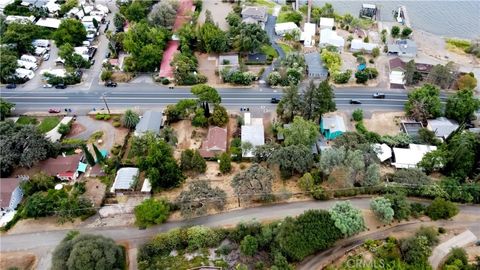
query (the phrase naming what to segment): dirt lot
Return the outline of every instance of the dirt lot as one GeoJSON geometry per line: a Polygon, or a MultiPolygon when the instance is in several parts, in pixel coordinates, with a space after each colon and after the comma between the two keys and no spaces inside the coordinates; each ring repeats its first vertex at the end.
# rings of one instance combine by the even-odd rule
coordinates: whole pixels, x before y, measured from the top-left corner
{"type": "Polygon", "coordinates": [[[37,259],[35,255],[31,253],[19,252],[11,252],[7,253],[3,253],[0,257],[0,269],[11,269],[26,270],[35,269],[37,264],[37,259]]]}
{"type": "Polygon", "coordinates": [[[199,53],[195,53],[196,57],[198,61],[198,72],[201,74],[206,76],[208,80],[208,84],[211,85],[217,85],[221,83],[220,79],[219,78],[215,73],[215,72],[217,68],[217,55],[212,55],[199,53]]]}
{"type": "Polygon", "coordinates": [[[8,234],[15,234],[35,232],[39,232],[46,231],[63,229],[67,230],[69,229],[73,229],[83,222],[77,218],[74,222],[67,222],[63,224],[59,224],[56,217],[42,217],[44,218],[32,219],[23,219],[17,222],[13,228],[8,231],[8,234]]]}
{"type": "Polygon", "coordinates": [[[209,0],[203,2],[202,10],[199,16],[198,21],[200,24],[203,24],[205,20],[205,16],[206,10],[209,10],[211,13],[213,21],[224,31],[228,30],[228,24],[225,19],[228,14],[232,11],[232,4],[223,2],[220,0],[209,0]]]}
{"type": "Polygon", "coordinates": [[[99,207],[101,204],[103,200],[105,194],[106,186],[99,179],[95,178],[87,178],[86,180],[85,178],[86,187],[86,191],[84,195],[85,197],[89,199],[94,203],[95,207],[99,207]]]}
{"type": "Polygon", "coordinates": [[[203,140],[206,136],[208,131],[206,128],[201,128],[193,127],[190,120],[183,120],[178,122],[171,125],[176,132],[178,141],[177,146],[174,152],[174,157],[179,160],[182,151],[188,149],[199,149],[201,146],[203,140]]]}
{"type": "Polygon", "coordinates": [[[371,117],[371,118],[363,120],[366,128],[370,131],[375,132],[381,135],[397,135],[400,131],[400,126],[396,123],[399,119],[405,116],[405,112],[374,112],[371,117]]]}

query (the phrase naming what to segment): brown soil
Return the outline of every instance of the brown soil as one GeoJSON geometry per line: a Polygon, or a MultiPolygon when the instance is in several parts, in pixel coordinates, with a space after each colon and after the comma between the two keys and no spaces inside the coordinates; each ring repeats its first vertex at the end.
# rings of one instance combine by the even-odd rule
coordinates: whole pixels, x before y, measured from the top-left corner
{"type": "Polygon", "coordinates": [[[213,55],[197,53],[195,55],[198,61],[198,72],[201,74],[206,76],[208,81],[208,84],[211,84],[216,85],[221,83],[220,79],[219,78],[216,74],[215,72],[217,68],[217,55],[211,54],[213,55]]]}
{"type": "Polygon", "coordinates": [[[86,128],[82,125],[76,122],[73,122],[70,132],[67,137],[68,138],[73,137],[79,134],[80,134],[86,130],[86,128]]]}
{"type": "Polygon", "coordinates": [[[10,252],[6,253],[2,253],[0,257],[0,269],[13,269],[11,268],[22,270],[26,270],[35,269],[37,264],[37,259],[35,255],[31,253],[19,252],[10,252]]]}
{"type": "Polygon", "coordinates": [[[201,128],[193,127],[190,120],[183,120],[178,122],[171,125],[176,132],[178,141],[177,146],[175,152],[175,158],[179,159],[182,150],[191,149],[199,149],[204,138],[205,138],[208,131],[206,128],[201,128]]]}
{"type": "Polygon", "coordinates": [[[112,75],[111,80],[117,82],[128,82],[133,79],[133,75],[131,73],[119,72],[114,72],[112,75]]]}
{"type": "Polygon", "coordinates": [[[398,124],[399,119],[405,116],[405,112],[374,112],[371,118],[363,120],[366,128],[370,131],[375,132],[381,135],[395,135],[400,132],[400,128],[398,124]]]}
{"type": "Polygon", "coordinates": [[[65,229],[73,229],[82,223],[79,219],[78,219],[73,222],[67,222],[63,224],[59,224],[56,217],[42,217],[44,218],[32,219],[24,219],[19,221],[13,228],[8,231],[8,234],[15,234],[26,233],[47,231],[65,229]]]}
{"type": "Polygon", "coordinates": [[[101,206],[105,194],[106,186],[99,179],[95,178],[87,178],[86,180],[85,178],[86,187],[86,191],[84,194],[85,197],[89,199],[94,203],[95,207],[97,207],[101,206]]]}

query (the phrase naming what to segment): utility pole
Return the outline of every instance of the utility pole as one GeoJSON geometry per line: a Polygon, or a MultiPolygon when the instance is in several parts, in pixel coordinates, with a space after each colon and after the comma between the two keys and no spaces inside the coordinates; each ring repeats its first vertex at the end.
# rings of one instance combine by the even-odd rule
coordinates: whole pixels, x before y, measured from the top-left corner
{"type": "Polygon", "coordinates": [[[110,114],[110,110],[108,106],[107,102],[105,98],[105,94],[103,94],[102,97],[103,100],[107,109],[108,113],[109,114],[110,114]]]}

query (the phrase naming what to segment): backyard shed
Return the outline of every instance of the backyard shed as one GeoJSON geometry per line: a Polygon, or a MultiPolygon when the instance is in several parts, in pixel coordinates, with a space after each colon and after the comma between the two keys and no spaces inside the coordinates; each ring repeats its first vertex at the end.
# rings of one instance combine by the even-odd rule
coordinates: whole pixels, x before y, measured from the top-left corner
{"type": "Polygon", "coordinates": [[[320,125],[320,130],[324,137],[328,140],[332,140],[338,137],[343,134],[346,130],[345,124],[343,119],[341,116],[337,115],[334,115],[330,116],[322,117],[320,125]]]}

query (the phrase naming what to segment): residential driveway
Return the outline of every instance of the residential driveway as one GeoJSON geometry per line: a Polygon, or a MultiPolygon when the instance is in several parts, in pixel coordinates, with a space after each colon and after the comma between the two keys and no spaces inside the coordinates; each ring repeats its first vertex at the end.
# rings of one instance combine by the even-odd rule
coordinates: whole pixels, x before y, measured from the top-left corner
{"type": "Polygon", "coordinates": [[[46,70],[58,68],[60,68],[61,67],[56,67],[55,62],[55,61],[58,57],[58,49],[54,41],[50,39],[50,50],[49,52],[50,56],[49,60],[43,62],[35,72],[35,77],[31,80],[27,81],[26,83],[21,86],[16,86],[26,90],[38,90],[43,87],[43,80],[42,82],[43,76],[41,75],[41,71],[46,70]]]}
{"type": "MultiPolygon", "coordinates": [[[[285,53],[281,47],[276,42],[280,37],[275,34],[275,29],[276,19],[277,17],[272,15],[268,15],[268,19],[265,25],[265,30],[270,40],[271,46],[276,50],[278,54],[280,59],[285,57],[285,53]]],[[[261,81],[262,80],[266,81],[267,76],[272,72],[274,66],[273,63],[271,65],[267,67],[261,77],[261,81]]],[[[276,7],[274,10],[274,14],[277,9],[276,7]]]]}
{"type": "Polygon", "coordinates": [[[77,123],[85,127],[85,130],[79,134],[71,137],[76,138],[87,140],[89,139],[91,135],[97,131],[103,131],[104,133],[103,138],[103,142],[100,148],[110,150],[113,146],[115,139],[116,134],[115,129],[109,122],[104,121],[96,120],[88,116],[78,116],[76,122],[77,123]]]}
{"type": "Polygon", "coordinates": [[[459,247],[464,247],[470,244],[476,242],[477,238],[473,232],[469,230],[467,230],[462,233],[453,237],[437,246],[432,252],[432,253],[428,260],[430,264],[434,270],[438,269],[438,268],[443,260],[449,253],[452,248],[459,247]]]}

